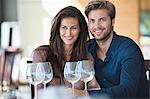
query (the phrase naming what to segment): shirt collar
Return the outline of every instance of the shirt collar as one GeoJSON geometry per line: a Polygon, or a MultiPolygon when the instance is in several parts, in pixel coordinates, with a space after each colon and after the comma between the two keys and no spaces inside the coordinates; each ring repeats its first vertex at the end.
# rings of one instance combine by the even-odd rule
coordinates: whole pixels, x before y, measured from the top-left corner
{"type": "Polygon", "coordinates": [[[110,54],[113,54],[116,49],[115,49],[118,43],[117,44],[118,35],[114,32],[113,31],[113,36],[112,41],[106,54],[106,56],[110,54]]]}
{"type": "MultiPolygon", "coordinates": [[[[116,46],[117,42],[118,36],[115,32],[113,32],[113,36],[112,41],[108,50],[106,54],[106,58],[105,58],[104,62],[109,62],[113,54],[116,49],[115,49],[117,45],[116,46]]],[[[92,53],[94,58],[97,59],[98,57],[96,51],[96,45],[97,47],[96,39],[93,39],[91,45],[92,43],[92,45],[89,51],[92,53]]]]}
{"type": "Polygon", "coordinates": [[[113,38],[108,50],[106,54],[106,58],[105,58],[104,62],[109,62],[109,61],[114,53],[114,51],[117,49],[115,49],[117,45],[117,42],[118,36],[114,31],[113,34],[113,38]]]}

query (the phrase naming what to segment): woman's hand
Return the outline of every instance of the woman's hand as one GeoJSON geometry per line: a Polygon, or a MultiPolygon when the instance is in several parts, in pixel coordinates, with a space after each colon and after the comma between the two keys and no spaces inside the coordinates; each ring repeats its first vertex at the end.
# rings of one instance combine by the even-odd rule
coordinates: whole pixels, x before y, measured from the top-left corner
{"type": "MultiPolygon", "coordinates": [[[[88,92],[85,90],[83,90],[77,89],[75,87],[74,91],[74,95],[77,97],[83,97],[84,96],[89,97],[88,92]]],[[[71,94],[73,94],[73,89],[72,88],[68,88],[68,92],[71,94]]]]}
{"type": "MultiPolygon", "coordinates": [[[[94,89],[99,90],[101,89],[99,84],[98,83],[95,77],[89,82],[88,81],[88,85],[87,88],[88,86],[87,90],[96,90],[94,89]]],[[[82,90],[84,89],[84,82],[79,80],[77,83],[75,83],[74,87],[75,85],[75,89],[82,90]]],[[[64,77],[64,79],[65,85],[69,87],[70,89],[72,87],[71,82],[70,84],[67,80],[66,81],[64,77]]]]}
{"type": "Polygon", "coordinates": [[[101,88],[95,77],[89,82],[88,83],[88,90],[96,90],[94,89],[99,90],[101,89],[101,88]]]}
{"type": "Polygon", "coordinates": [[[48,84],[48,85],[53,86],[60,86],[61,84],[61,79],[58,77],[53,77],[53,78],[48,84]]]}
{"type": "MultiPolygon", "coordinates": [[[[84,90],[84,84],[82,81],[82,89],[81,87],[80,83],[81,84],[80,80],[77,84],[76,82],[76,87],[78,84],[78,87],[74,88],[74,93],[76,97],[86,97],[86,99],[91,99],[87,91],[88,90],[100,90],[101,89],[100,86],[97,81],[95,77],[88,83],[88,89],[86,90],[84,90]],[[80,87],[79,88],[79,86],[80,86],[80,87]]],[[[68,87],[68,89],[69,93],[73,94],[73,91],[71,87],[68,87]]]]}

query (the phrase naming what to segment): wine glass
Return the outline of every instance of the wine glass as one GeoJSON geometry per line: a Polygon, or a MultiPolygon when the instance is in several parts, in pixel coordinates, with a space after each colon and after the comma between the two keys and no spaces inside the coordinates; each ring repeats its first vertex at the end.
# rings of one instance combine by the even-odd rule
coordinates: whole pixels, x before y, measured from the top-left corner
{"type": "Polygon", "coordinates": [[[45,74],[45,78],[42,83],[43,83],[44,87],[44,90],[46,90],[46,84],[52,80],[53,76],[53,71],[51,65],[51,63],[49,62],[42,62],[38,64],[42,65],[44,68],[45,74]]]}
{"type": "Polygon", "coordinates": [[[79,61],[80,70],[81,74],[81,76],[80,80],[83,81],[84,81],[85,85],[85,90],[87,90],[87,82],[91,81],[94,77],[95,73],[93,61],[87,60],[81,60],[83,61],[79,61]]]}
{"type": "Polygon", "coordinates": [[[34,86],[35,93],[33,94],[35,95],[34,98],[35,99],[37,99],[38,98],[37,93],[37,85],[41,83],[43,83],[41,82],[45,79],[45,75],[43,66],[38,63],[29,63],[27,64],[26,77],[30,84],[33,84],[34,86]]]}
{"type": "Polygon", "coordinates": [[[74,61],[72,62],[67,62],[65,63],[64,72],[64,76],[68,82],[70,82],[72,85],[73,95],[74,97],[74,84],[81,79],[80,78],[81,75],[79,71],[78,62],[74,61]]]}

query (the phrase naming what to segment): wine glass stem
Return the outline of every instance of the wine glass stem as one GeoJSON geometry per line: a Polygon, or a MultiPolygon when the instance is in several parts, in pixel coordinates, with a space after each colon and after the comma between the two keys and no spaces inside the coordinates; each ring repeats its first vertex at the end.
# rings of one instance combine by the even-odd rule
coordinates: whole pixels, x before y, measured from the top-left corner
{"type": "Polygon", "coordinates": [[[74,83],[72,83],[72,87],[73,97],[75,96],[74,91],[74,83]]]}
{"type": "Polygon", "coordinates": [[[85,83],[85,90],[87,90],[87,82],[83,82],[85,83]]]}
{"type": "Polygon", "coordinates": [[[38,99],[37,89],[37,85],[34,85],[34,91],[35,91],[34,95],[34,99],[38,99]]]}
{"type": "Polygon", "coordinates": [[[46,89],[46,83],[44,83],[44,92],[46,89]]]}

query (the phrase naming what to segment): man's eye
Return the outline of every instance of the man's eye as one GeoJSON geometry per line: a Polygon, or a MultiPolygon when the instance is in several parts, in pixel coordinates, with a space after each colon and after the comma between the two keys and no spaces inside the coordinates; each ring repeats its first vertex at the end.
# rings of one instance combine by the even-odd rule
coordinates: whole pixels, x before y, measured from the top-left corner
{"type": "Polygon", "coordinates": [[[100,20],[101,22],[105,22],[106,20],[106,18],[101,18],[100,20]]]}

